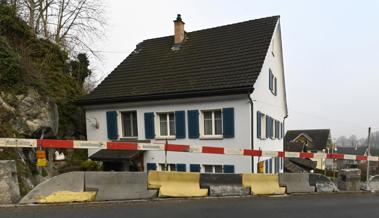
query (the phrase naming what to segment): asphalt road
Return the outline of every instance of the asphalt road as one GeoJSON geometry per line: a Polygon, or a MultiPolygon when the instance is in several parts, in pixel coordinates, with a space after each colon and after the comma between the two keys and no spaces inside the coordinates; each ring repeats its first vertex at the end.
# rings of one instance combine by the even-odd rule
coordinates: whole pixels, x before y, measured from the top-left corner
{"type": "Polygon", "coordinates": [[[272,217],[279,218],[311,218],[315,217],[320,218],[379,218],[379,196],[371,194],[330,194],[328,195],[310,195],[279,197],[259,197],[237,198],[199,199],[184,200],[174,199],[134,202],[122,202],[87,204],[53,205],[12,207],[0,208],[0,218],[90,218],[143,218],[153,217],[160,218],[200,218],[204,217],[211,218],[230,218],[259,217],[268,218],[272,217]]]}

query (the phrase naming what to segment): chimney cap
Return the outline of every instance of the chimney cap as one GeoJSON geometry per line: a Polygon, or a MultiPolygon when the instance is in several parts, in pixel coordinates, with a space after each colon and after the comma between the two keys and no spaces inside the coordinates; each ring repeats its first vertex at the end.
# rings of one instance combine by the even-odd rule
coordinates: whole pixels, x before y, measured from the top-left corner
{"type": "Polygon", "coordinates": [[[177,14],[177,16],[176,20],[173,21],[176,22],[182,22],[184,25],[184,23],[181,17],[181,14],[177,14]]]}

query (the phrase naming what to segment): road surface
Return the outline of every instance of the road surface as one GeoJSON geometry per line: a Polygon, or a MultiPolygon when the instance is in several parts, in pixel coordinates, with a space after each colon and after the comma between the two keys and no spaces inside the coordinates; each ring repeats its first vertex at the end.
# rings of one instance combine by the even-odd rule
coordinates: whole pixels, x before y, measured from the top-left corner
{"type": "Polygon", "coordinates": [[[129,218],[200,218],[204,217],[209,218],[250,218],[254,217],[275,218],[351,218],[379,218],[379,195],[369,194],[329,194],[327,195],[309,195],[278,197],[264,197],[196,199],[172,199],[148,201],[130,202],[115,202],[83,204],[28,206],[0,208],[0,218],[129,218]]]}

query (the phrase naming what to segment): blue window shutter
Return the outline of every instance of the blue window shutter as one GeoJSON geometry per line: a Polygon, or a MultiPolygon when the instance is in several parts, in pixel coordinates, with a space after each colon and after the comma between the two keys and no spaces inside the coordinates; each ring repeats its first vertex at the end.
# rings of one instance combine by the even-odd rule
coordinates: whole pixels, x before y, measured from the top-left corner
{"type": "Polygon", "coordinates": [[[273,88],[273,75],[271,69],[269,69],[269,88],[272,92],[273,88]]]}
{"type": "Polygon", "coordinates": [[[268,160],[265,160],[265,173],[268,173],[268,160]]]}
{"type": "Polygon", "coordinates": [[[234,173],[235,172],[234,165],[224,165],[224,173],[234,173]]]}
{"type": "Polygon", "coordinates": [[[149,113],[145,113],[144,116],[145,132],[145,138],[148,139],[154,139],[155,135],[154,126],[154,113],[150,112],[149,113]]]}
{"type": "Polygon", "coordinates": [[[234,124],[234,108],[224,108],[223,111],[223,137],[226,138],[233,138],[234,136],[235,131],[234,124]]]}
{"type": "Polygon", "coordinates": [[[147,163],[147,171],[154,170],[156,170],[157,166],[155,163],[147,163]]]}
{"type": "Polygon", "coordinates": [[[262,123],[261,125],[261,119],[262,115],[258,110],[257,113],[257,138],[261,138],[261,127],[262,123]]]}
{"type": "Polygon", "coordinates": [[[272,139],[274,135],[273,132],[274,134],[273,127],[273,120],[270,116],[270,136],[272,139]]]}
{"type": "Polygon", "coordinates": [[[280,122],[278,121],[276,121],[276,138],[279,139],[280,137],[280,131],[279,133],[280,129],[280,122]]]}
{"type": "Polygon", "coordinates": [[[118,139],[118,135],[117,118],[117,112],[115,111],[107,111],[106,113],[107,127],[107,131],[108,139],[115,140],[113,139],[118,139]]]}
{"type": "Polygon", "coordinates": [[[182,172],[186,172],[186,164],[177,164],[176,167],[177,171],[182,172]]]}
{"type": "Polygon", "coordinates": [[[199,138],[199,111],[197,110],[190,110],[187,112],[188,118],[188,137],[191,138],[199,138]]]}
{"type": "Polygon", "coordinates": [[[270,117],[266,115],[266,138],[270,138],[270,117]]]}
{"type": "Polygon", "coordinates": [[[184,138],[186,137],[185,126],[185,112],[183,111],[176,111],[175,114],[175,118],[176,134],[176,138],[184,138]]]}
{"type": "Polygon", "coordinates": [[[274,88],[275,86],[274,94],[277,95],[277,79],[275,76],[274,81],[274,88]]]}
{"type": "Polygon", "coordinates": [[[200,166],[199,164],[190,164],[190,172],[200,172],[201,167],[200,166]]]}

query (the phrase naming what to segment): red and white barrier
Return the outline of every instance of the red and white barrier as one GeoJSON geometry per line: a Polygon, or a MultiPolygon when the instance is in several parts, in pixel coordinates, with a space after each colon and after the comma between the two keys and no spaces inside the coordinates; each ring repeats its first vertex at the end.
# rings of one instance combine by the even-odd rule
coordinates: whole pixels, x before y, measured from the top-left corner
{"type": "Polygon", "coordinates": [[[0,147],[38,148],[37,147],[45,148],[68,149],[97,149],[120,150],[134,150],[157,151],[185,152],[192,153],[216,154],[233,155],[253,156],[258,157],[284,157],[307,158],[330,159],[361,160],[379,161],[379,157],[375,156],[355,155],[343,154],[335,153],[331,154],[319,153],[295,152],[272,151],[268,151],[245,149],[238,149],[209,146],[196,146],[176,144],[150,143],[119,142],[103,141],[85,141],[63,140],[41,139],[27,139],[5,138],[0,138],[0,147]]]}

